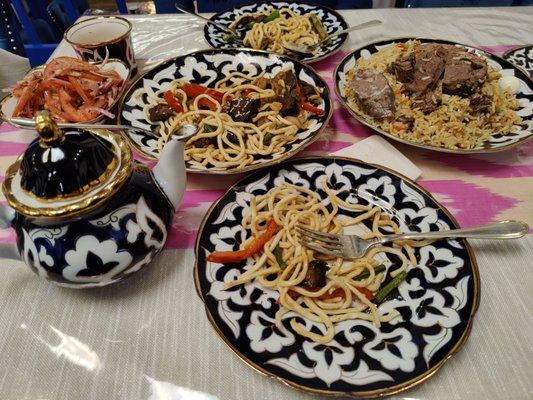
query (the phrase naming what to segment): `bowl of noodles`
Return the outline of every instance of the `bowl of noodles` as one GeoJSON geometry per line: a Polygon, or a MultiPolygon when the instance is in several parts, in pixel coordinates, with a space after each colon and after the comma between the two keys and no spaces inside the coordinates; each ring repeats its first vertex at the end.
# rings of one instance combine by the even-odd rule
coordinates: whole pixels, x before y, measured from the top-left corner
{"type": "Polygon", "coordinates": [[[334,75],[336,93],[344,107],[359,121],[390,138],[409,145],[437,151],[462,154],[495,152],[511,149],[533,136],[533,81],[521,70],[502,58],[476,48],[443,40],[412,38],[403,38],[382,41],[361,47],[345,57],[338,66],[334,75]]]}
{"type": "Polygon", "coordinates": [[[401,232],[425,232],[457,228],[456,220],[429,193],[408,179],[382,167],[340,157],[308,157],[284,162],[265,171],[257,171],[234,185],[210,208],[198,232],[196,246],[195,284],[211,324],[232,350],[248,365],[293,387],[318,394],[375,398],[403,391],[433,375],[466,341],[479,303],[480,285],[476,259],[465,240],[405,241],[375,248],[359,259],[351,261],[318,253],[301,244],[297,226],[304,226],[323,233],[355,234],[368,239],[401,232]]]}
{"type": "Polygon", "coordinates": [[[263,50],[280,54],[286,54],[303,62],[319,61],[339,50],[346,40],[347,33],[333,38],[314,53],[309,55],[301,55],[288,52],[282,45],[282,40],[294,43],[308,45],[316,44],[328,35],[348,28],[347,23],[340,14],[333,10],[323,6],[296,2],[275,2],[253,3],[237,7],[233,9],[213,15],[210,20],[237,30],[237,37],[231,35],[212,24],[206,24],[204,28],[204,36],[209,45],[215,48],[236,48],[247,47],[257,50],[263,50]]]}
{"type": "Polygon", "coordinates": [[[274,164],[292,156],[316,139],[330,117],[332,107],[326,83],[308,66],[283,56],[260,51],[222,49],[201,51],[167,60],[142,76],[132,84],[122,100],[119,112],[119,123],[152,130],[157,137],[135,132],[128,133],[131,144],[144,155],[150,158],[157,158],[160,151],[179,126],[189,124],[197,126],[199,131],[185,143],[185,160],[187,171],[192,172],[225,174],[242,172],[274,164]]]}

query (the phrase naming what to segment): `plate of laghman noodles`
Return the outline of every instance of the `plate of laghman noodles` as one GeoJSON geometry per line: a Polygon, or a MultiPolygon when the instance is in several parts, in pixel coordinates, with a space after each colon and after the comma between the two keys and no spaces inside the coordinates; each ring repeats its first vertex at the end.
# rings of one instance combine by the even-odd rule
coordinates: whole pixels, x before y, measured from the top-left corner
{"type": "Polygon", "coordinates": [[[156,158],[163,147],[181,125],[192,124],[198,126],[198,132],[185,143],[185,161],[188,172],[238,173],[277,163],[292,156],[314,140],[327,123],[332,109],[327,85],[311,68],[285,56],[254,50],[215,49],[193,53],[166,61],[139,78],[129,89],[122,102],[120,112],[120,123],[151,130],[158,138],[140,133],[129,133],[129,139],[134,147],[148,157],[156,158]]]}
{"type": "Polygon", "coordinates": [[[213,205],[204,219],[197,237],[196,250],[195,281],[198,292],[204,302],[209,319],[219,335],[247,364],[294,387],[320,394],[361,397],[377,397],[402,391],[422,382],[440,368],[447,359],[461,348],[468,336],[479,301],[479,276],[474,255],[465,240],[405,241],[373,248],[357,261],[326,255],[303,246],[299,232],[300,226],[327,234],[356,234],[366,239],[403,232],[425,232],[457,228],[457,224],[449,212],[418,184],[381,167],[343,158],[322,157],[291,160],[254,173],[237,183],[213,205]]]}
{"type": "Polygon", "coordinates": [[[501,151],[514,147],[531,137],[533,132],[533,83],[529,76],[506,60],[479,49],[443,40],[405,38],[383,41],[364,46],[345,57],[336,69],[335,76],[336,91],[342,103],[356,119],[394,140],[422,148],[454,153],[479,153],[501,151]]]}
{"type": "Polygon", "coordinates": [[[329,8],[317,5],[295,2],[275,2],[256,3],[240,6],[230,10],[216,14],[209,19],[215,22],[235,30],[238,35],[232,35],[212,24],[206,24],[204,28],[204,36],[209,45],[215,48],[240,48],[244,47],[289,55],[304,62],[316,61],[324,58],[339,50],[347,38],[347,34],[340,35],[332,38],[319,48],[315,53],[304,56],[288,52],[282,45],[283,40],[293,43],[305,45],[312,45],[326,39],[328,35],[348,28],[347,24],[341,15],[329,8]]]}

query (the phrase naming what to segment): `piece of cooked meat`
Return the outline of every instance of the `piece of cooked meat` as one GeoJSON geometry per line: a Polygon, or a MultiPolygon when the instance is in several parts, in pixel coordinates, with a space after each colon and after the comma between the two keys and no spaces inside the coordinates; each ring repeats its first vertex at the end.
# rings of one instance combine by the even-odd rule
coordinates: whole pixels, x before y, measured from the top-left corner
{"type": "Polygon", "coordinates": [[[282,96],[278,96],[278,100],[281,104],[280,114],[285,117],[286,116],[296,116],[299,114],[300,110],[297,99],[291,94],[285,94],[282,96]]]}
{"type": "Polygon", "coordinates": [[[246,97],[239,97],[229,102],[227,106],[227,112],[235,122],[250,122],[256,114],[257,115],[261,103],[260,99],[253,99],[246,97]]]}
{"type": "Polygon", "coordinates": [[[156,105],[148,110],[150,120],[153,122],[162,121],[166,120],[171,117],[174,113],[174,111],[171,107],[166,104],[161,103],[156,105]]]}
{"type": "Polygon", "coordinates": [[[301,89],[303,94],[307,97],[309,97],[317,94],[317,89],[312,85],[304,81],[300,80],[299,83],[299,85],[301,89]]]}
{"type": "Polygon", "coordinates": [[[216,138],[214,137],[202,137],[193,142],[193,146],[197,148],[205,148],[209,146],[210,145],[216,145],[216,138]]]}
{"type": "Polygon", "coordinates": [[[414,50],[414,72],[411,81],[405,84],[406,90],[416,97],[422,97],[427,92],[432,90],[442,75],[445,65],[446,59],[449,49],[449,45],[444,45],[433,43],[427,43],[419,46],[414,50]]]}
{"type": "Polygon", "coordinates": [[[414,53],[409,53],[411,54],[401,56],[395,61],[391,65],[391,71],[396,77],[398,81],[404,83],[411,82],[413,79],[415,68],[415,62],[414,53]]]}
{"type": "Polygon", "coordinates": [[[410,117],[405,115],[401,115],[397,117],[396,116],[396,121],[405,124],[407,127],[407,131],[409,131],[413,128],[415,120],[413,117],[410,117]]]}
{"type": "Polygon", "coordinates": [[[380,119],[393,116],[395,111],[394,95],[388,81],[382,73],[377,73],[368,69],[361,69],[356,71],[353,79],[349,84],[353,90],[357,100],[364,112],[373,117],[380,119]]]}
{"type": "Polygon", "coordinates": [[[487,73],[488,69],[486,61],[480,57],[476,55],[460,49],[449,52],[446,62],[442,88],[443,93],[452,95],[467,96],[477,91],[487,78],[487,73]]]}
{"type": "Polygon", "coordinates": [[[492,104],[492,100],[491,97],[484,94],[476,94],[470,98],[470,107],[473,113],[486,113],[490,111],[490,108],[492,104]]]}
{"type": "Polygon", "coordinates": [[[413,101],[413,108],[418,109],[424,113],[424,114],[428,114],[435,110],[440,106],[441,102],[441,95],[432,91],[424,93],[423,97],[420,97],[413,101]]]}
{"type": "Polygon", "coordinates": [[[326,286],[326,274],[328,270],[328,266],[326,262],[321,260],[313,260],[309,262],[307,272],[303,281],[298,285],[306,288],[320,288],[326,286]]]}
{"type": "Polygon", "coordinates": [[[289,68],[289,70],[284,71],[277,74],[274,79],[281,79],[284,81],[285,85],[290,92],[298,84],[298,80],[293,70],[289,68]]]}

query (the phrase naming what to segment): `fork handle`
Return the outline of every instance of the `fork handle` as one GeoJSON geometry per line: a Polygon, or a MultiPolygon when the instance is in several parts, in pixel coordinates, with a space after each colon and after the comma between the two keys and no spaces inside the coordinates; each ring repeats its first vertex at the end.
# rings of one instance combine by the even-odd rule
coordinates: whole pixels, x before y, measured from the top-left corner
{"type": "Polygon", "coordinates": [[[351,27],[346,29],[329,34],[326,38],[319,42],[319,44],[326,42],[330,39],[337,36],[357,30],[367,28],[381,24],[383,22],[380,20],[371,20],[351,27]]]}
{"type": "Polygon", "coordinates": [[[498,223],[488,224],[473,228],[459,229],[418,233],[411,233],[391,235],[386,235],[375,239],[375,243],[381,244],[399,240],[410,239],[430,239],[453,238],[493,239],[510,239],[519,238],[525,235],[528,231],[529,227],[526,223],[518,221],[503,221],[498,223]]]}

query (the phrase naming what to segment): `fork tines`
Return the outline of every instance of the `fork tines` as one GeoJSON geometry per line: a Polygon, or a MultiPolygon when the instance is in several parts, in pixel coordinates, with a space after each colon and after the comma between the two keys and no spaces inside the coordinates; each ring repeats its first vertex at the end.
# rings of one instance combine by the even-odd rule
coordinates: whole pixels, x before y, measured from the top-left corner
{"type": "Polygon", "coordinates": [[[339,240],[339,236],[334,234],[315,231],[297,224],[296,229],[300,236],[300,241],[302,245],[320,253],[329,255],[338,256],[342,255],[342,245],[339,240]]]}

